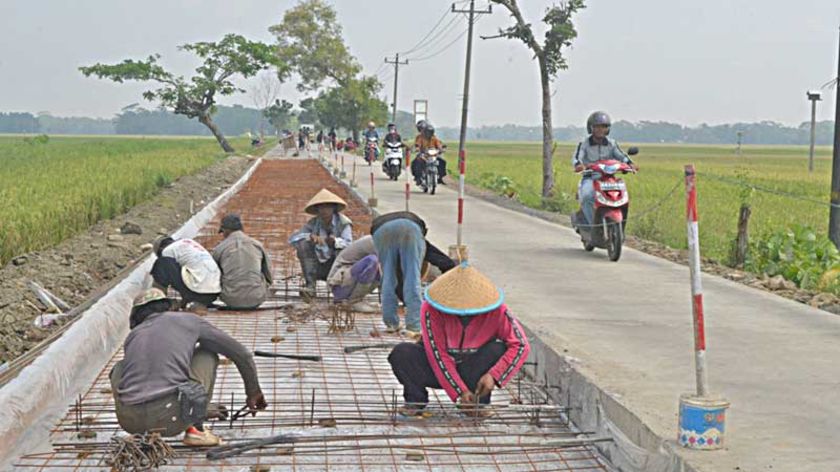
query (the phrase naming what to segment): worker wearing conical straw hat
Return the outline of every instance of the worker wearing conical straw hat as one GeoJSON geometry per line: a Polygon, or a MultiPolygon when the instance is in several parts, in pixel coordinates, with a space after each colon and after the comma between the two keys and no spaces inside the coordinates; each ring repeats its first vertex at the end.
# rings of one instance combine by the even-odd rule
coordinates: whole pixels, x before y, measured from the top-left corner
{"type": "Polygon", "coordinates": [[[524,330],[503,302],[503,293],[488,278],[465,262],[438,278],[426,291],[424,302],[421,309],[422,343],[401,343],[394,348],[389,357],[394,374],[403,386],[405,405],[401,410],[402,414],[410,416],[420,413],[428,402],[427,388],[443,388],[452,401],[467,409],[467,413],[482,416],[488,413],[488,409],[478,407],[489,405],[492,391],[496,386],[503,387],[521,368],[528,356],[530,347],[524,330]]]}
{"type": "Polygon", "coordinates": [[[315,295],[316,280],[326,280],[338,252],[352,242],[352,221],[341,213],[347,206],[346,202],[337,195],[326,189],[321,189],[307,204],[304,211],[315,216],[290,238],[289,242],[296,249],[305,281],[305,286],[301,292],[301,296],[306,299],[312,299],[315,295]]]}

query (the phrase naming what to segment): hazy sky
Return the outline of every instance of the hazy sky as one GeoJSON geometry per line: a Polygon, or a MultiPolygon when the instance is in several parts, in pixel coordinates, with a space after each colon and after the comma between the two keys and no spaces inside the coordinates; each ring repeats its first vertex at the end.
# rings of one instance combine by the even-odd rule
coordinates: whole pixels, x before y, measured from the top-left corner
{"type": "MultiPolygon", "coordinates": [[[[822,85],[836,75],[840,0],[676,0],[588,0],[588,7],[576,19],[579,35],[568,55],[569,69],[560,73],[555,83],[554,112],[555,125],[580,124],[592,109],[607,109],[617,119],[674,121],[688,124],[767,120],[796,124],[810,117],[805,91],[822,85]]],[[[0,111],[48,111],[56,115],[112,116],[124,106],[141,100],[142,84],[117,84],[83,77],[77,70],[80,65],[144,57],[153,52],[162,53],[164,64],[185,75],[196,64],[174,46],[188,42],[219,39],[226,32],[237,32],[254,39],[273,40],[266,28],[279,22],[292,0],[0,0],[0,111]]],[[[334,0],[348,45],[370,74],[379,73],[390,101],[393,86],[392,67],[382,68],[383,57],[412,48],[438,21],[452,2],[440,0],[334,0]]],[[[540,93],[536,65],[522,43],[501,39],[485,41],[475,38],[470,124],[540,123],[540,93]]],[[[440,126],[458,124],[466,39],[462,38],[434,58],[412,63],[400,71],[399,108],[409,110],[414,98],[428,98],[432,119],[440,126]]],[[[438,52],[466,28],[466,21],[459,17],[448,31],[431,45],[407,56],[416,59],[438,52]]],[[[511,20],[499,7],[476,25],[477,34],[491,34],[511,20]]],[[[526,16],[537,25],[548,0],[520,0],[526,16]]],[[[820,119],[833,119],[833,90],[827,90],[817,112],[820,119]]],[[[299,100],[292,83],[282,86],[284,99],[299,100]]],[[[247,94],[222,101],[254,105],[247,94]]],[[[441,25],[446,26],[456,15],[449,13],[441,25]]]]}

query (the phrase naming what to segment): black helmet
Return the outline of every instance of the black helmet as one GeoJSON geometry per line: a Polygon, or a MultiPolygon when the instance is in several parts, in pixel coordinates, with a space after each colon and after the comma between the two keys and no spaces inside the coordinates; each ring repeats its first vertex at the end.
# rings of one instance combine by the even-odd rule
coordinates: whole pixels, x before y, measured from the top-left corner
{"type": "Polygon", "coordinates": [[[426,120],[419,120],[416,124],[417,131],[419,132],[423,132],[423,130],[427,127],[428,123],[426,120]]]}
{"type": "Polygon", "coordinates": [[[396,129],[396,125],[393,123],[388,123],[387,128],[388,130],[389,128],[389,130],[393,128],[394,129],[396,129]]]}
{"type": "Polygon", "coordinates": [[[423,130],[424,135],[431,137],[435,134],[435,130],[434,126],[430,123],[427,123],[423,130]]]}
{"type": "Polygon", "coordinates": [[[606,112],[602,111],[595,111],[588,117],[587,122],[587,131],[590,135],[593,131],[594,126],[599,125],[605,126],[609,128],[611,125],[611,118],[606,112]]]}

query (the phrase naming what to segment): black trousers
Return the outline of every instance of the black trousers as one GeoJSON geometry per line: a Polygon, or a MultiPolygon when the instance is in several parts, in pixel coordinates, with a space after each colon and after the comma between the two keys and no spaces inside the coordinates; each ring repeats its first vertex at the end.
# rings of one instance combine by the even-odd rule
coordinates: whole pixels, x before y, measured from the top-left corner
{"type": "Polygon", "coordinates": [[[219,297],[219,293],[207,294],[202,294],[194,292],[187,287],[182,278],[182,270],[181,266],[176,259],[169,257],[159,257],[155,262],[151,270],[151,274],[156,284],[165,288],[173,287],[180,294],[185,304],[192,302],[196,302],[208,306],[219,297]]]}
{"type": "MultiPolygon", "coordinates": [[[[416,157],[411,163],[411,171],[416,183],[421,182],[426,168],[426,162],[416,157]]],[[[442,158],[438,157],[438,180],[441,181],[443,177],[447,175],[447,162],[442,158]]]]}
{"type": "MultiPolygon", "coordinates": [[[[428,403],[428,395],[427,388],[442,388],[439,383],[428,361],[423,344],[411,343],[401,343],[394,348],[388,358],[390,364],[395,375],[404,388],[403,396],[406,403],[413,404],[421,407],[428,403]]],[[[506,345],[497,339],[486,344],[472,354],[462,356],[457,366],[458,373],[470,391],[474,392],[479,379],[493,367],[506,351],[506,345]]],[[[478,400],[483,404],[489,404],[492,395],[488,394],[478,400]]]]}

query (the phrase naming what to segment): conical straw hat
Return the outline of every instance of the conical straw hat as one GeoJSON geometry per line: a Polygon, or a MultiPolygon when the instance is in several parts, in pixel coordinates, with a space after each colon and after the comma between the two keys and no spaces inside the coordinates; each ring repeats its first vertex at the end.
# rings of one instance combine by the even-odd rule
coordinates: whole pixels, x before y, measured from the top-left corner
{"type": "Polygon", "coordinates": [[[482,314],[496,309],[502,304],[504,297],[503,292],[499,289],[485,276],[465,262],[439,277],[426,291],[425,298],[436,309],[444,313],[462,316],[470,316],[482,314]]]}
{"type": "Polygon", "coordinates": [[[338,205],[337,212],[343,211],[347,206],[346,202],[338,196],[326,189],[321,189],[308,203],[305,208],[305,212],[313,215],[317,215],[316,205],[325,204],[329,203],[338,205]]]}

